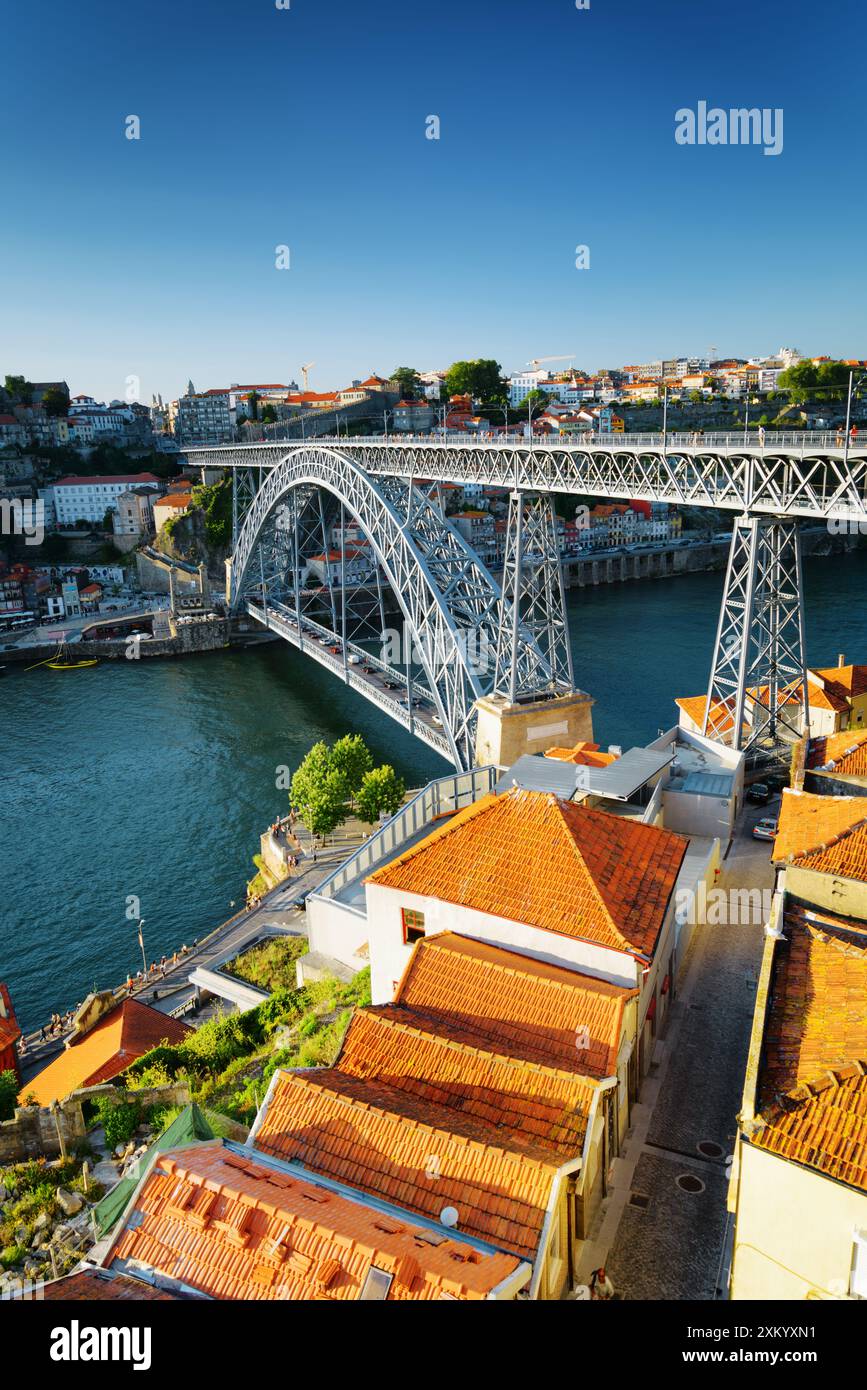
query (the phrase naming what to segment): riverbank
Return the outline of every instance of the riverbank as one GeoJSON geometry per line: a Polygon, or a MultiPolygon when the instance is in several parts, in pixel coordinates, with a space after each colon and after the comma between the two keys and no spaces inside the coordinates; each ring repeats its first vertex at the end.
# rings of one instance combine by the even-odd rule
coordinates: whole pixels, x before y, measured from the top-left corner
{"type": "MultiPolygon", "coordinates": [[[[96,986],[124,979],[142,965],[135,924],[125,916],[128,895],[139,897],[149,962],[205,936],[239,909],[261,828],[288,811],[287,777],[318,738],[331,743],[349,730],[360,732],[377,762],[390,762],[411,787],[447,771],[443,759],[290,645],[279,641],[245,650],[220,649],[201,661],[120,661],[69,674],[11,666],[0,684],[0,721],[13,734],[1,772],[4,814],[0,820],[0,872],[7,887],[0,924],[0,976],[9,986],[20,1023],[30,1033],[55,1009],[64,1013],[96,986]]],[[[675,698],[705,690],[722,589],[722,574],[706,571],[641,584],[621,583],[571,589],[567,598],[576,682],[592,695],[594,735],[599,744],[642,745],[676,721],[675,698]]],[[[867,610],[857,597],[867,590],[867,552],[859,551],[831,563],[809,557],[805,563],[807,656],[812,665],[834,665],[838,651],[857,661],[867,654],[867,610]]]]}

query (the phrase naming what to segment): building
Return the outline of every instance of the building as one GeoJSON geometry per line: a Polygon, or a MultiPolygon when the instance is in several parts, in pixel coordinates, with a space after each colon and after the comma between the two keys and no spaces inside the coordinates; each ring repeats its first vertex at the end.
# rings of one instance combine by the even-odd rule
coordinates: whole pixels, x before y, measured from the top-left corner
{"type": "Polygon", "coordinates": [[[347,585],[362,584],[373,576],[375,567],[369,549],[346,546],[345,558],[339,550],[332,550],[307,557],[307,582],[314,580],[325,586],[340,586],[345,575],[347,585]]]}
{"type": "Polygon", "coordinates": [[[22,1033],[15,1016],[9,991],[6,985],[0,981],[0,1073],[12,1071],[20,1083],[21,1079],[17,1045],[22,1033]]]}
{"type": "Polygon", "coordinates": [[[867,922],[867,804],[862,796],[827,796],[789,789],[783,791],[772,861],[784,871],[788,894],[824,909],[867,922]]]}
{"type": "Polygon", "coordinates": [[[152,512],[154,529],[158,532],[167,522],[185,514],[191,506],[191,493],[186,489],[169,493],[154,500],[152,508],[152,512]]]}
{"type": "Polygon", "coordinates": [[[102,524],[107,511],[116,507],[118,498],[132,486],[145,487],[157,493],[161,485],[160,481],[155,475],[146,472],[137,474],[119,475],[66,476],[52,486],[52,497],[58,527],[71,527],[81,520],[102,524]]]}
{"type": "Polygon", "coordinates": [[[418,401],[402,400],[393,407],[393,426],[396,431],[404,431],[420,433],[427,432],[431,427],[434,416],[433,410],[427,400],[418,401]]]}
{"type": "Polygon", "coordinates": [[[170,411],[173,429],[179,444],[189,446],[221,443],[233,440],[235,436],[236,416],[236,406],[231,388],[214,388],[201,393],[196,393],[190,381],[187,393],[177,400],[174,410],[170,411]]]}
{"type": "Polygon", "coordinates": [[[357,1185],[334,1181],[307,1161],[285,1161],[262,1149],[216,1140],[155,1154],[134,1200],[114,1232],[104,1263],[113,1276],[136,1279],[169,1293],[235,1300],[302,1301],[514,1299],[529,1283],[532,1271],[528,1261],[443,1222],[410,1215],[404,1204],[370,1198],[357,1185]]]}
{"type": "Polygon", "coordinates": [[[334,1067],[308,1072],[276,1072],[250,1140],[257,1150],[288,1162],[301,1162],[326,1178],[363,1189],[372,1200],[392,1200],[413,1217],[423,1217],[491,1245],[532,1266],[526,1294],[532,1298],[557,1298],[568,1288],[580,1249],[607,1186],[607,1174],[628,1121],[630,1059],[633,1055],[638,991],[447,931],[416,942],[392,1004],[356,1011],[334,1067]]]}
{"type": "Polygon", "coordinates": [[[41,1107],[62,1100],[77,1090],[112,1080],[141,1056],[163,1042],[179,1045],[193,1031],[185,1024],[129,997],[116,1005],[112,996],[96,995],[86,1000],[76,1016],[74,1029],[66,1041],[64,1051],[25,1085],[19,1098],[20,1105],[33,1101],[41,1107]]]}
{"type": "Polygon", "coordinates": [[[766,938],[729,1199],[735,1219],[730,1295],[735,1300],[867,1299],[867,1000],[867,925],[806,908],[785,899],[774,934],[766,938]]]}
{"type": "Polygon", "coordinates": [[[810,740],[808,747],[804,749],[804,762],[803,790],[821,795],[867,796],[867,731],[848,731],[810,740]]]}
{"type": "Polygon", "coordinates": [[[469,509],[453,514],[449,519],[473,550],[484,560],[494,560],[497,555],[497,546],[494,516],[488,511],[479,509],[469,509]]]}
{"type": "Polygon", "coordinates": [[[136,487],[118,494],[114,513],[112,519],[113,530],[116,536],[140,538],[151,534],[156,530],[153,508],[157,493],[149,487],[136,487]]]}
{"type": "Polygon", "coordinates": [[[85,586],[79,590],[79,598],[83,614],[98,612],[103,594],[103,586],[96,581],[85,586]]]}

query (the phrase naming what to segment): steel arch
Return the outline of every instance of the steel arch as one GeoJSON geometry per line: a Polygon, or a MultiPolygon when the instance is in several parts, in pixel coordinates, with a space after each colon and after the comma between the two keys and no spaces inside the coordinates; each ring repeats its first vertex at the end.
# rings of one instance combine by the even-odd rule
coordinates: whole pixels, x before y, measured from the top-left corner
{"type": "Polygon", "coordinates": [[[501,601],[500,587],[457,530],[448,523],[434,498],[413,485],[393,479],[371,479],[363,468],[336,448],[319,445],[291,448],[264,477],[246,512],[233,554],[231,601],[233,609],[243,608],[248,591],[260,582],[261,565],[253,564],[257,553],[277,531],[279,505],[299,488],[319,487],[334,495],[363,528],[400,606],[417,656],[428,680],[456,767],[464,770],[475,765],[475,701],[491,688],[501,601]],[[490,675],[482,673],[489,653],[490,675]]]}

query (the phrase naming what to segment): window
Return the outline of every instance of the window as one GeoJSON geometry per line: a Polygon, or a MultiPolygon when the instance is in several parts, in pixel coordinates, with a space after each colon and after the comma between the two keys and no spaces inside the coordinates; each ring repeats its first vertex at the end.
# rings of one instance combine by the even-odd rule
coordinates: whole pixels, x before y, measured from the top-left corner
{"type": "Polygon", "coordinates": [[[413,944],[424,937],[425,933],[424,914],[412,909],[402,908],[401,913],[404,943],[413,944]]]}
{"type": "Polygon", "coordinates": [[[379,1301],[387,1299],[390,1288],[394,1275],[371,1265],[369,1269],[359,1296],[359,1300],[372,1301],[379,1301]]]}

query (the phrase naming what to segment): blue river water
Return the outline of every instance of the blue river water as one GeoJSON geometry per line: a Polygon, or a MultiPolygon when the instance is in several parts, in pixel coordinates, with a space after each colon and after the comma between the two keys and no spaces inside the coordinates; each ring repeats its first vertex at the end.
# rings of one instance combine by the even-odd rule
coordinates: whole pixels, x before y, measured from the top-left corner
{"type": "MultiPolygon", "coordinates": [[[[178,661],[105,662],[93,669],[64,673],[10,667],[0,685],[0,723],[6,755],[0,764],[0,978],[9,985],[20,1021],[28,1029],[79,1002],[90,988],[116,983],[141,964],[135,928],[124,916],[127,894],[139,896],[150,960],[212,929],[241,903],[261,830],[287,806],[287,794],[276,787],[277,767],[294,767],[312,743],[354,730],[363,734],[378,761],[391,761],[412,786],[448,770],[440,758],[315,664],[281,643],[178,661]]],[[[599,743],[640,744],[675,722],[674,697],[704,691],[723,581],[719,572],[571,591],[569,603],[577,682],[595,698],[594,729],[599,743]]],[[[867,661],[867,552],[806,562],[808,660],[815,665],[833,664],[841,651],[851,660],[867,661]]]]}

